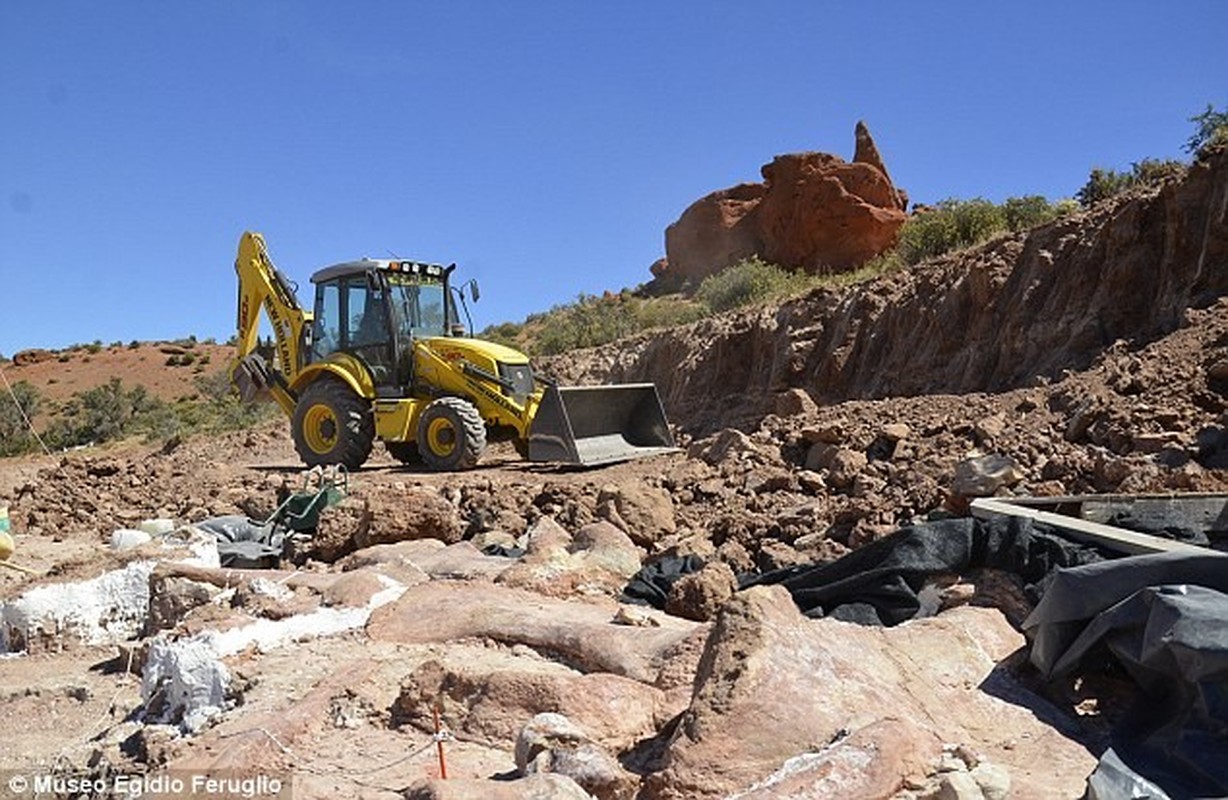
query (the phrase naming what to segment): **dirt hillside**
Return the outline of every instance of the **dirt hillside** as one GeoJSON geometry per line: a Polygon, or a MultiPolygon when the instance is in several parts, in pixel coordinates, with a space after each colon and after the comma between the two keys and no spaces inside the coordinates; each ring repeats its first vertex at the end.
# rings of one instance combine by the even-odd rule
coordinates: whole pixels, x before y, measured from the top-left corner
{"type": "Polygon", "coordinates": [[[60,351],[36,350],[16,353],[12,362],[2,365],[9,383],[26,381],[47,398],[61,402],[76,393],[102,385],[117,377],[128,388],[142,385],[155,397],[170,402],[195,396],[198,391],[194,383],[195,378],[223,369],[233,356],[233,348],[226,345],[185,340],[180,342],[135,342],[127,344],[81,346],[60,351]]]}

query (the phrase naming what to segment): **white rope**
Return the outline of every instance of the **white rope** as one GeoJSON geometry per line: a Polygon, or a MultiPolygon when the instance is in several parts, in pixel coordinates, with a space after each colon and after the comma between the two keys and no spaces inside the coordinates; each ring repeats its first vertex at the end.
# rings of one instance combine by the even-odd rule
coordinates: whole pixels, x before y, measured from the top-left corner
{"type": "Polygon", "coordinates": [[[16,397],[12,387],[9,382],[3,370],[0,370],[0,380],[3,380],[8,393],[22,418],[25,422],[30,431],[48,456],[52,455],[52,453],[35,429],[32,423],[26,414],[24,409],[16,397]]]}

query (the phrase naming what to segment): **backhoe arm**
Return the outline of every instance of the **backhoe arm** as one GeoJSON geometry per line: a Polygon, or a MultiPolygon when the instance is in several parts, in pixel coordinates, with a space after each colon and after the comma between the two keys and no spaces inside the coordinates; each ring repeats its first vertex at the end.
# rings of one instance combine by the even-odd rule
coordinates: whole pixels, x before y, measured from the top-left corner
{"type": "Polygon", "coordinates": [[[289,388],[305,364],[305,333],[312,320],[312,314],[302,308],[289,281],[271,262],[262,235],[248,231],[241,237],[235,267],[238,278],[237,345],[236,358],[231,368],[231,379],[246,402],[264,395],[272,396],[288,415],[292,414],[297,399],[289,388]],[[256,351],[259,331],[259,309],[263,307],[273,329],[277,357],[276,364],[270,364],[256,351]]]}

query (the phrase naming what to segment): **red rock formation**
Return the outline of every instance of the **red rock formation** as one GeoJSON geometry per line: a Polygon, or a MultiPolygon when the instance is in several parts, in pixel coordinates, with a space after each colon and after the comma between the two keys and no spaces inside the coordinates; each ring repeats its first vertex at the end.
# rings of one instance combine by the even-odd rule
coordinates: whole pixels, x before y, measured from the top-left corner
{"type": "Polygon", "coordinates": [[[816,273],[853,269],[891,246],[906,217],[907,195],[894,187],[868,129],[859,121],[856,132],[857,146],[853,164],[831,154],[813,152],[779,156],[762,168],[763,184],[743,184],[710,194],[693,203],[666,231],[666,259],[654,263],[652,272],[660,287],[667,290],[702,281],[705,277],[754,254],[784,266],[816,273]]]}

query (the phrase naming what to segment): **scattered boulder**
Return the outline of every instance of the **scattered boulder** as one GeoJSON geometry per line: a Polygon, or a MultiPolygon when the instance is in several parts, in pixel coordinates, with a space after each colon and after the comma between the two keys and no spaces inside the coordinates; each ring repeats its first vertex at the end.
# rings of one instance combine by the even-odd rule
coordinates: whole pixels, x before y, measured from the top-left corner
{"type": "Polygon", "coordinates": [[[585,526],[574,537],[549,517],[543,517],[529,530],[527,549],[523,556],[499,575],[497,581],[500,585],[528,589],[548,596],[567,597],[576,594],[604,594],[615,597],[627,580],[640,569],[641,551],[624,532],[605,520],[585,526]]]}
{"type": "Polygon", "coordinates": [[[781,417],[793,417],[807,415],[817,411],[818,407],[807,391],[800,388],[794,388],[778,394],[775,399],[775,413],[781,417]]]}
{"type": "Polygon", "coordinates": [[[674,534],[677,529],[673,501],[669,493],[661,488],[642,485],[611,485],[604,486],[599,494],[597,512],[600,517],[609,521],[627,534],[635,544],[649,549],[663,537],[674,534]]]}
{"type": "Polygon", "coordinates": [[[1015,459],[1009,456],[996,454],[968,458],[956,465],[952,490],[954,494],[963,497],[992,497],[1000,488],[1014,485],[1025,477],[1023,470],[1015,459]]]}
{"type": "Polygon", "coordinates": [[[407,488],[402,491],[392,491],[387,487],[376,487],[370,490],[357,489],[339,503],[321,512],[317,529],[311,541],[310,555],[325,561],[334,561],[357,550],[375,545],[422,539],[436,539],[448,544],[460,542],[463,530],[457,509],[436,491],[424,488],[407,488]]]}
{"type": "Polygon", "coordinates": [[[566,775],[599,800],[633,800],[640,780],[620,765],[618,761],[565,716],[555,713],[543,713],[535,716],[524,726],[515,742],[515,758],[518,771],[523,775],[546,773],[566,775]]]}
{"type": "Polygon", "coordinates": [[[667,706],[664,691],[637,681],[607,673],[582,674],[526,648],[511,652],[465,647],[424,662],[402,680],[399,693],[391,708],[393,725],[412,724],[424,730],[433,730],[433,709],[438,707],[447,727],[457,738],[499,747],[515,740],[525,719],[544,712],[559,712],[578,722],[601,746],[622,750],[655,733],[658,721],[682,710],[677,706],[667,706]]]}
{"type": "Polygon", "coordinates": [[[811,446],[807,454],[805,466],[807,470],[824,470],[827,474],[828,482],[834,488],[844,491],[851,489],[857,476],[868,464],[869,460],[865,453],[837,445],[817,442],[811,446]]]}
{"type": "Polygon", "coordinates": [[[338,562],[340,569],[347,571],[373,566],[406,584],[416,584],[431,579],[478,581],[493,581],[514,562],[506,558],[485,555],[471,543],[464,541],[449,545],[433,538],[371,546],[355,552],[338,562]]]}
{"type": "Polygon", "coordinates": [[[189,612],[198,607],[209,604],[223,590],[211,584],[194,580],[184,577],[154,572],[149,578],[149,597],[148,616],[145,628],[146,635],[153,635],[159,631],[172,629],[179,625],[189,612]]]}
{"type": "Polygon", "coordinates": [[[670,588],[665,608],[666,612],[683,618],[704,622],[713,619],[721,606],[733,595],[737,588],[737,579],[732,569],[722,561],[709,561],[700,571],[680,576],[670,588]]]}

